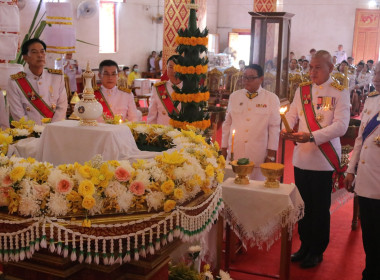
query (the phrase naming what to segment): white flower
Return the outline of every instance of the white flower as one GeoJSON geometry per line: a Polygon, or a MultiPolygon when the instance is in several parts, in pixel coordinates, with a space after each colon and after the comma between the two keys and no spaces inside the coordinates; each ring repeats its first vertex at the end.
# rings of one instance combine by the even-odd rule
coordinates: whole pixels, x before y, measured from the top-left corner
{"type": "Polygon", "coordinates": [[[219,274],[221,278],[221,280],[233,280],[228,273],[223,271],[224,270],[220,270],[219,273],[219,274]]]}
{"type": "Polygon", "coordinates": [[[131,192],[127,191],[129,192],[124,192],[119,196],[117,201],[120,207],[120,211],[122,211],[127,212],[131,206],[133,201],[134,196],[131,192]]]}
{"type": "Polygon", "coordinates": [[[161,192],[150,192],[146,197],[146,201],[149,208],[148,210],[149,212],[152,208],[157,211],[160,207],[161,208],[165,199],[165,195],[161,192]]]}
{"type": "Polygon", "coordinates": [[[14,136],[28,136],[30,134],[28,130],[26,129],[13,129],[13,132],[14,136]]]}
{"type": "Polygon", "coordinates": [[[200,252],[202,249],[202,247],[198,245],[193,245],[195,246],[191,246],[188,248],[188,252],[192,254],[200,252]]]}
{"type": "Polygon", "coordinates": [[[123,191],[125,191],[125,189],[124,185],[123,185],[117,181],[111,181],[108,185],[105,190],[105,193],[107,197],[114,198],[120,196],[123,191]]]}
{"type": "Polygon", "coordinates": [[[136,179],[135,177],[134,181],[142,182],[144,186],[146,186],[150,185],[150,175],[148,171],[149,170],[142,170],[138,169],[136,173],[136,179]]]}
{"type": "Polygon", "coordinates": [[[167,136],[173,139],[179,135],[181,135],[181,132],[178,130],[175,129],[166,133],[167,136]]]}
{"type": "Polygon", "coordinates": [[[65,215],[67,214],[69,210],[67,202],[64,195],[63,195],[59,193],[51,193],[47,205],[50,213],[54,216],[60,216],[65,215]]]}
{"type": "Polygon", "coordinates": [[[204,276],[207,277],[207,280],[214,280],[214,278],[211,272],[210,271],[206,271],[205,273],[204,271],[204,276]]]}
{"type": "Polygon", "coordinates": [[[46,183],[44,184],[40,184],[34,181],[31,181],[33,194],[35,198],[40,199],[38,200],[43,200],[50,192],[50,188],[46,183]]]}
{"type": "Polygon", "coordinates": [[[7,156],[3,155],[2,156],[0,152],[0,165],[4,165],[8,163],[9,162],[9,158],[7,156]]]}
{"type": "Polygon", "coordinates": [[[38,133],[42,133],[45,128],[45,126],[41,125],[34,125],[33,130],[34,132],[38,133]]]}
{"type": "Polygon", "coordinates": [[[20,215],[27,216],[37,216],[40,212],[40,206],[37,199],[32,196],[28,196],[22,195],[20,198],[20,202],[18,212],[20,215]]]}
{"type": "Polygon", "coordinates": [[[153,166],[149,171],[150,174],[153,179],[157,182],[163,182],[167,180],[167,177],[164,171],[156,166],[153,166]]]}
{"type": "Polygon", "coordinates": [[[134,128],[134,129],[137,133],[142,134],[147,134],[148,132],[149,127],[144,125],[139,125],[134,128]]]}
{"type": "Polygon", "coordinates": [[[95,194],[94,197],[96,202],[95,203],[94,207],[89,210],[89,213],[90,215],[101,214],[102,212],[104,201],[100,196],[95,194]]]}
{"type": "Polygon", "coordinates": [[[182,166],[184,167],[179,167],[174,169],[173,174],[174,175],[176,179],[185,180],[187,180],[191,179],[194,174],[194,169],[192,165],[186,163],[182,166]]]}
{"type": "Polygon", "coordinates": [[[127,170],[130,174],[134,171],[134,169],[128,160],[123,160],[119,161],[120,166],[127,170]]]}
{"type": "Polygon", "coordinates": [[[207,162],[211,164],[215,169],[216,167],[217,169],[218,165],[217,161],[215,157],[210,157],[212,158],[207,158],[207,162]]]}

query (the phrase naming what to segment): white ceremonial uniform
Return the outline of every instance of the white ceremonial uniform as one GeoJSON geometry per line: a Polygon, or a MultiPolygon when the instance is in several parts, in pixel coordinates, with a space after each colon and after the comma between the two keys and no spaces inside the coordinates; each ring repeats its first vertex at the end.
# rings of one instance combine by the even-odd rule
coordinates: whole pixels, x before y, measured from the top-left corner
{"type": "Polygon", "coordinates": [[[76,92],[77,90],[76,75],[81,73],[79,66],[77,70],[76,61],[76,60],[69,59],[71,60],[62,59],[56,59],[55,62],[55,69],[59,69],[65,72],[63,73],[67,75],[69,79],[70,89],[71,92],[76,92]],[[68,66],[64,68],[67,62],[68,66]]]}
{"type": "MultiPolygon", "coordinates": [[[[301,169],[320,171],[332,171],[333,168],[317,146],[330,140],[340,159],[341,151],[340,136],[344,135],[348,127],[350,116],[350,96],[346,89],[340,90],[332,86],[333,81],[330,77],[326,82],[320,85],[312,84],[312,103],[319,123],[323,127],[312,133],[316,142],[297,143],[294,149],[293,161],[293,165],[301,169]],[[326,97],[332,97],[332,106],[330,109],[318,108],[318,97],[323,99],[326,97]]],[[[299,119],[299,131],[304,132],[309,132],[302,106],[300,93],[300,89],[298,89],[286,117],[289,123],[290,127],[294,127],[299,119]]]]}
{"type": "Polygon", "coordinates": [[[337,60],[336,58],[336,62],[337,64],[340,63],[345,60],[347,61],[347,55],[345,51],[344,50],[342,51],[335,51],[334,56],[336,56],[337,60]]]}
{"type": "Polygon", "coordinates": [[[5,105],[5,101],[4,96],[0,90],[0,129],[4,129],[9,128],[9,116],[7,113],[5,105]]]}
{"type": "MultiPolygon", "coordinates": [[[[28,66],[25,67],[26,78],[36,92],[45,102],[50,107],[54,106],[56,107],[52,122],[64,120],[66,117],[66,113],[68,104],[63,75],[50,73],[45,68],[40,76],[33,75],[28,66]]],[[[36,122],[36,124],[41,124],[41,120],[43,117],[24,95],[20,88],[13,79],[9,79],[9,93],[7,96],[10,107],[10,112],[14,120],[20,120],[23,116],[27,120],[32,120],[36,122]]]]}
{"type": "Polygon", "coordinates": [[[380,126],[377,127],[366,139],[364,143],[363,142],[362,134],[366,126],[375,115],[379,116],[380,110],[380,94],[370,97],[371,93],[365,102],[361,118],[361,124],[358,136],[356,139],[354,148],[347,172],[350,173],[355,174],[355,167],[358,165],[355,187],[355,192],[360,196],[375,199],[380,199],[380,126]]]}
{"type": "MultiPolygon", "coordinates": [[[[155,86],[150,101],[149,110],[147,118],[147,123],[150,124],[154,124],[169,125],[169,122],[170,118],[164,106],[161,101],[160,97],[159,97],[155,86]]],[[[166,87],[169,94],[170,94],[171,96],[174,91],[172,87],[173,83],[169,80],[170,81],[166,81],[166,87]]],[[[181,83],[176,86],[181,89],[182,87],[182,81],[181,83]]],[[[176,108],[180,109],[180,103],[178,107],[176,108]]]]}
{"type": "Polygon", "coordinates": [[[254,162],[255,166],[254,170],[251,175],[251,179],[260,180],[265,180],[260,169],[260,164],[264,162],[267,155],[267,149],[274,150],[278,149],[280,126],[280,113],[279,115],[280,103],[278,97],[273,93],[266,90],[261,87],[258,90],[258,96],[250,100],[246,95],[247,90],[243,89],[233,92],[230,96],[225,120],[222,126],[222,148],[228,147],[229,155],[231,151],[231,142],[232,132],[235,128],[234,147],[234,159],[247,158],[254,162]]]}
{"type": "Polygon", "coordinates": [[[360,87],[363,87],[368,90],[368,86],[372,81],[373,76],[372,76],[370,72],[364,73],[361,72],[358,76],[356,80],[358,84],[356,84],[360,87]]]}
{"type": "MultiPolygon", "coordinates": [[[[111,89],[107,89],[103,86],[101,86],[101,90],[109,105],[114,115],[121,115],[123,120],[127,120],[133,122],[137,121],[141,121],[141,113],[137,110],[135,102],[133,93],[129,93],[121,90],[116,86],[111,89]]],[[[104,122],[103,117],[101,117],[97,120],[100,122],[104,122]]]]}

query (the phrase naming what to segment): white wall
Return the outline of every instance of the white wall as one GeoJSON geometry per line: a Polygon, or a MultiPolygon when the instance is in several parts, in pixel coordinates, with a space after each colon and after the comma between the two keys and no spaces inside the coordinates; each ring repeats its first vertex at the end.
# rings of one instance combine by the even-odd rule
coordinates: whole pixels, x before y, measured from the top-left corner
{"type": "MultiPolygon", "coordinates": [[[[129,0],[124,3],[118,4],[118,21],[119,25],[118,40],[118,52],[110,54],[100,54],[98,47],[77,42],[74,58],[78,59],[80,66],[84,68],[88,60],[93,68],[97,68],[100,62],[105,59],[110,59],[115,60],[118,64],[131,66],[138,63],[140,71],[147,71],[147,58],[152,50],[161,51],[163,43],[162,37],[163,31],[163,23],[158,24],[152,21],[151,17],[157,15],[157,13],[163,14],[164,10],[164,0],[129,0]]],[[[98,19],[99,15],[97,12],[93,17],[86,19],[82,18],[76,19],[76,10],[78,5],[83,0],[70,0],[73,7],[74,25],[77,31],[77,39],[95,44],[99,44],[99,26],[98,19]]],[[[22,39],[28,30],[38,3],[38,0],[28,0],[25,8],[20,11],[21,25],[21,37],[22,39]]],[[[50,68],[53,64],[52,61],[60,55],[53,54],[49,54],[47,63],[50,68]]],[[[43,7],[42,12],[46,9],[43,7]]]]}

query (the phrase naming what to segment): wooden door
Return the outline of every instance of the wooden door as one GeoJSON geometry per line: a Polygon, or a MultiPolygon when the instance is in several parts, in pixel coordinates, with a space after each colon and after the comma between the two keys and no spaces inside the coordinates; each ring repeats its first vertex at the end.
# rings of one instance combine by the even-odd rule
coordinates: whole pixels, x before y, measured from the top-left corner
{"type": "Polygon", "coordinates": [[[380,35],[380,10],[361,9],[357,9],[356,14],[354,35],[353,46],[353,56],[357,64],[361,60],[366,61],[370,59],[377,61],[379,57],[380,35]]]}

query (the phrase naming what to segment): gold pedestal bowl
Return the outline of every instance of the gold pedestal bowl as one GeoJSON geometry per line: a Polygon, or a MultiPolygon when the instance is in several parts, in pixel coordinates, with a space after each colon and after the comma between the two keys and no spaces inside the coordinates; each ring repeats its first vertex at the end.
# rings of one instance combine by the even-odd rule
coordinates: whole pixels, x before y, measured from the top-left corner
{"type": "Polygon", "coordinates": [[[279,188],[279,181],[276,179],[283,175],[284,167],[284,165],[280,163],[264,163],[260,165],[260,166],[262,174],[267,178],[264,185],[268,188],[279,188]]]}
{"type": "Polygon", "coordinates": [[[249,164],[243,165],[238,165],[236,160],[230,162],[233,171],[236,175],[236,176],[234,181],[236,184],[245,185],[249,184],[249,178],[246,176],[252,173],[254,167],[254,163],[251,161],[250,160],[249,164]]]}

